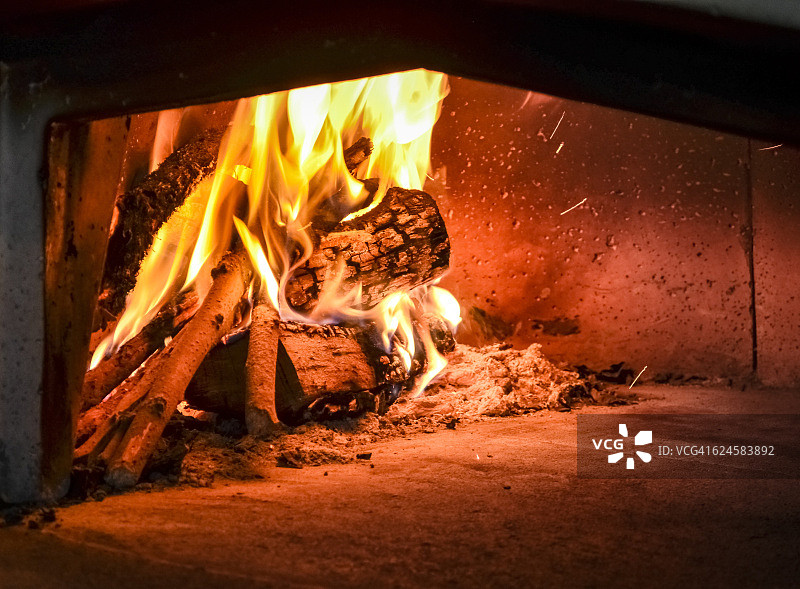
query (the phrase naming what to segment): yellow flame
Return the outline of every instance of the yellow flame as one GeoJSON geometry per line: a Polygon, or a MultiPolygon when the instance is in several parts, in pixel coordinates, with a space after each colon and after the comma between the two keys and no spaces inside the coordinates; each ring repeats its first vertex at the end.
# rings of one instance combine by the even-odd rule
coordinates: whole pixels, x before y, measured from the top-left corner
{"type": "MultiPolygon", "coordinates": [[[[347,170],[343,150],[362,136],[373,141],[373,154],[359,166],[359,177],[380,179],[380,186],[372,202],[377,204],[390,186],[421,190],[429,170],[431,133],[448,90],[446,76],[422,69],[387,75],[297,89],[240,100],[221,145],[215,173],[161,229],[140,270],[136,283],[113,335],[96,350],[92,366],[136,334],[179,289],[195,288],[202,299],[210,284],[210,270],[230,247],[235,228],[252,260],[270,301],[285,319],[328,322],[344,319],[377,322],[387,351],[394,341],[410,368],[415,351],[412,317],[414,304],[408,293],[392,293],[377,308],[360,310],[360,286],[341,293],[344,269],[339,267],[313,311],[303,316],[290,308],[283,293],[295,270],[310,257],[313,246],[307,227],[322,203],[332,203],[342,217],[356,212],[368,196],[363,184],[347,170]]],[[[178,116],[173,114],[164,118],[165,129],[178,116]]]]}
{"type": "Polygon", "coordinates": [[[377,309],[377,315],[374,320],[381,332],[382,343],[387,352],[391,350],[393,342],[400,353],[407,371],[411,369],[411,363],[415,353],[414,331],[412,321],[412,315],[414,308],[414,301],[406,292],[398,291],[383,299],[377,309]]]}
{"type": "Polygon", "coordinates": [[[364,114],[364,126],[374,145],[374,152],[367,169],[367,177],[378,177],[383,186],[395,185],[410,189],[422,189],[430,162],[430,140],[433,127],[440,113],[441,102],[446,92],[441,74],[419,70],[417,75],[410,75],[406,72],[371,78],[368,87],[368,97],[364,114]]]}
{"type": "MultiPolygon", "coordinates": [[[[394,349],[400,356],[407,371],[411,370],[413,359],[416,353],[414,322],[424,327],[427,323],[422,315],[431,314],[440,317],[454,335],[461,320],[459,304],[453,295],[441,287],[423,285],[409,291],[396,291],[385,298],[373,308],[365,311],[352,309],[346,312],[342,311],[342,316],[350,320],[357,320],[363,323],[373,323],[379,330],[384,349],[388,352],[394,349]]],[[[428,329],[422,329],[417,333],[423,345],[426,362],[426,369],[418,378],[411,396],[419,396],[447,364],[447,360],[437,350],[428,329]]]]}
{"type": "Polygon", "coordinates": [[[435,314],[439,316],[446,322],[453,333],[455,333],[461,321],[461,312],[459,303],[453,295],[445,289],[437,286],[430,286],[427,290],[423,303],[427,312],[435,314]]]}
{"type": "Polygon", "coordinates": [[[151,250],[142,263],[135,287],[127,296],[125,309],[116,325],[114,332],[100,343],[94,352],[90,365],[90,369],[95,367],[105,357],[112,354],[150,322],[164,304],[177,291],[181,275],[185,273],[193,247],[200,229],[199,222],[206,204],[211,182],[205,181],[189,196],[183,204],[157,232],[151,250]]]}
{"type": "Polygon", "coordinates": [[[425,349],[426,357],[426,369],[418,378],[411,396],[416,397],[422,394],[426,388],[433,380],[447,365],[447,359],[439,353],[434,344],[431,337],[430,332],[423,330],[420,335],[425,349]]]}
{"type": "MultiPolygon", "coordinates": [[[[454,336],[461,320],[461,307],[455,297],[448,291],[438,286],[422,286],[416,289],[421,300],[422,307],[427,314],[435,315],[443,320],[454,336]]],[[[422,394],[425,389],[447,365],[447,359],[438,352],[429,331],[423,330],[420,335],[425,352],[426,365],[425,370],[417,379],[412,396],[416,397],[422,394]]]]}
{"type": "MultiPolygon", "coordinates": [[[[421,305],[425,312],[439,317],[446,323],[452,333],[455,334],[461,321],[460,305],[453,295],[445,289],[434,285],[418,287],[419,295],[421,299],[421,305]]],[[[432,381],[447,365],[447,359],[440,354],[434,344],[429,331],[423,330],[420,335],[426,353],[426,370],[417,380],[412,396],[419,396],[432,381]]]]}
{"type": "Polygon", "coordinates": [[[152,172],[174,151],[176,138],[185,112],[183,108],[172,109],[164,110],[159,113],[156,129],[156,133],[151,153],[149,170],[152,172]]]}
{"type": "Polygon", "coordinates": [[[258,239],[250,232],[245,223],[235,216],[234,221],[237,230],[247,251],[254,263],[255,268],[262,278],[262,290],[265,290],[270,302],[275,309],[279,308],[278,298],[279,296],[279,287],[263,249],[258,239]]]}

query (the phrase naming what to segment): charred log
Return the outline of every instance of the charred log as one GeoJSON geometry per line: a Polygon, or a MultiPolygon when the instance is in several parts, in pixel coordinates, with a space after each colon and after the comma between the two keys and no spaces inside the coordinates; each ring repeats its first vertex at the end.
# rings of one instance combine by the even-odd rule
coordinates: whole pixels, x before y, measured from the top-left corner
{"type": "Polygon", "coordinates": [[[124,306],[126,294],[133,288],[140,265],[151,245],[158,229],[186,199],[201,181],[215,170],[222,130],[206,131],[196,140],[180,148],[164,160],[160,166],[146,177],[143,182],[120,197],[117,202],[119,219],[109,239],[102,285],[102,293],[98,302],[99,307],[112,316],[117,316],[124,306]]]}
{"type": "MultiPolygon", "coordinates": [[[[385,353],[375,332],[357,327],[311,325],[282,321],[279,325],[279,343],[277,349],[275,389],[276,412],[281,421],[295,424],[306,408],[319,399],[365,391],[379,392],[383,388],[403,387],[412,375],[407,373],[398,355],[385,353]]],[[[214,348],[199,368],[186,391],[186,400],[198,408],[240,418],[245,415],[247,387],[244,371],[252,334],[247,331],[214,348]]]]}
{"type": "Polygon", "coordinates": [[[294,308],[306,313],[312,311],[326,285],[334,285],[339,271],[343,271],[343,286],[351,288],[360,283],[362,287],[361,306],[370,308],[382,300],[388,294],[397,290],[409,290],[441,276],[449,266],[450,246],[444,221],[433,198],[422,191],[391,188],[379,204],[369,211],[350,220],[341,222],[331,233],[324,236],[306,264],[297,270],[287,286],[287,299],[294,308]]]}
{"type": "Polygon", "coordinates": [[[372,151],[373,147],[371,140],[366,137],[362,137],[351,146],[343,151],[344,160],[347,168],[351,174],[355,174],[357,167],[368,158],[372,151]]]}

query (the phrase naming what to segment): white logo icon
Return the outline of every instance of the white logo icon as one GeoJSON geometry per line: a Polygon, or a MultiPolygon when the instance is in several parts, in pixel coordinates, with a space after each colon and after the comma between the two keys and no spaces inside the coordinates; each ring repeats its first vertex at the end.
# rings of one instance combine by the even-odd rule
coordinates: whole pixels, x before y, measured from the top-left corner
{"type": "MultiPolygon", "coordinates": [[[[652,430],[644,430],[638,432],[635,436],[633,441],[635,446],[644,446],[652,443],[652,430]]],[[[609,464],[614,464],[620,461],[624,456],[624,451],[620,451],[609,455],[608,460],[609,464]]],[[[635,454],[639,459],[645,463],[649,463],[652,458],[651,454],[643,451],[636,450],[635,454]]],[[[626,424],[619,424],[619,435],[624,438],[628,438],[628,432],[626,424]]],[[[633,456],[629,456],[626,460],[626,469],[631,470],[635,468],[635,460],[633,456]]],[[[615,444],[614,448],[620,448],[622,447],[615,444]]]]}

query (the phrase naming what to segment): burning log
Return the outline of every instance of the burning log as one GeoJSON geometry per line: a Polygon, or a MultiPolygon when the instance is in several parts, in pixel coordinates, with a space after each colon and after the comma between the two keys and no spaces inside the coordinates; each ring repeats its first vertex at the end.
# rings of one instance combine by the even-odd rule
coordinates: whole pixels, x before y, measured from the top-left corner
{"type": "Polygon", "coordinates": [[[281,342],[286,353],[279,364],[279,382],[283,391],[282,408],[290,415],[297,415],[316,400],[336,394],[363,391],[375,391],[388,386],[405,384],[411,376],[406,370],[396,352],[386,353],[374,328],[362,328],[350,326],[314,325],[287,322],[281,325],[281,342]]]}
{"type": "MultiPolygon", "coordinates": [[[[417,350],[411,370],[407,371],[398,352],[385,353],[375,329],[351,326],[315,325],[281,321],[279,325],[279,338],[275,392],[277,414],[287,423],[296,423],[307,408],[316,402],[331,398],[355,398],[362,392],[376,394],[395,389],[408,389],[424,366],[424,337],[417,342],[417,350]]],[[[245,415],[247,391],[243,376],[251,334],[246,331],[215,347],[200,366],[186,392],[186,400],[197,408],[239,418],[245,415]]],[[[418,325],[425,325],[430,331],[430,340],[440,354],[450,353],[456,346],[451,332],[440,318],[428,314],[418,325]]]]}
{"type": "Polygon", "coordinates": [[[449,267],[450,245],[444,221],[433,198],[425,192],[391,187],[379,204],[367,212],[341,223],[330,233],[324,236],[306,264],[297,270],[287,287],[287,299],[294,308],[306,313],[312,312],[324,287],[336,280],[338,269],[344,265],[343,286],[353,287],[360,282],[362,286],[361,304],[365,308],[371,307],[395,290],[408,290],[440,277],[449,267]]]}
{"type": "MultiPolygon", "coordinates": [[[[295,422],[306,408],[318,399],[366,391],[379,392],[383,388],[405,385],[413,375],[406,371],[398,354],[385,352],[374,329],[346,326],[304,324],[292,322],[279,322],[275,383],[276,414],[285,422],[295,422]]],[[[186,401],[199,408],[241,418],[246,414],[247,383],[244,378],[252,336],[251,329],[214,348],[200,366],[186,391],[186,401]]]]}
{"type": "Polygon", "coordinates": [[[250,326],[250,341],[247,357],[245,374],[247,382],[244,412],[247,431],[252,435],[264,436],[274,432],[281,425],[277,414],[275,397],[277,360],[279,336],[279,314],[265,297],[259,295],[252,312],[252,322],[250,326]]]}
{"type": "MultiPolygon", "coordinates": [[[[118,224],[110,240],[105,280],[122,280],[120,289],[106,289],[99,302],[101,306],[115,297],[123,299],[132,282],[119,278],[134,276],[145,253],[141,248],[149,248],[162,219],[181,204],[192,190],[214,168],[221,132],[209,132],[197,141],[178,150],[160,166],[158,170],[146,178],[143,184],[120,198],[122,204],[128,203],[127,217],[137,207],[156,211],[156,217],[151,222],[130,227],[130,241],[126,242],[129,251],[112,253],[115,247],[120,248],[125,225],[118,224]],[[130,261],[130,266],[115,264],[115,260],[130,261]],[[157,200],[159,208],[155,209],[147,200],[157,200]]],[[[176,334],[194,311],[184,298],[178,305],[179,321],[171,305],[157,315],[153,321],[114,354],[86,374],[82,391],[81,410],[85,411],[98,403],[125,379],[157,349],[161,347],[165,338],[176,334]]],[[[372,144],[368,138],[361,138],[344,152],[345,164],[352,173],[371,154],[372,144]]],[[[334,202],[328,209],[323,207],[314,223],[316,229],[335,226],[341,219],[334,202]]],[[[113,329],[97,333],[110,334],[113,329]]]]}
{"type": "Polygon", "coordinates": [[[343,154],[346,167],[350,172],[351,174],[355,174],[357,167],[368,158],[372,151],[373,147],[371,140],[366,137],[362,137],[351,146],[349,148],[345,149],[343,154]]]}
{"type": "Polygon", "coordinates": [[[116,316],[124,308],[126,294],[133,288],[140,265],[150,247],[159,228],[185,200],[202,180],[215,170],[222,130],[207,131],[196,140],[180,148],[164,160],[160,166],[146,177],[143,182],[120,197],[117,202],[119,219],[109,239],[102,285],[102,292],[97,305],[110,316],[116,316]]]}
{"type": "Polygon", "coordinates": [[[252,277],[252,269],[244,249],[240,248],[227,255],[212,273],[213,281],[212,287],[196,314],[161,353],[157,361],[148,367],[148,375],[139,382],[139,390],[146,389],[146,394],[117,450],[110,461],[105,479],[107,483],[117,488],[129,488],[135,484],[154,449],[167,423],[182,399],[187,385],[208,352],[232,326],[236,309],[252,277]]]}
{"type": "Polygon", "coordinates": [[[162,347],[166,338],[175,335],[191,317],[196,310],[198,303],[196,293],[189,293],[182,296],[176,304],[169,304],[138,334],[126,343],[111,357],[102,361],[93,369],[87,372],[84,380],[81,398],[81,410],[85,411],[101,402],[105,396],[119,385],[137,368],[158,349],[162,347]]]}
{"type": "MultiPolygon", "coordinates": [[[[193,142],[175,151],[153,172],[146,177],[143,182],[120,197],[117,202],[119,220],[109,239],[102,285],[102,292],[97,304],[108,316],[117,316],[123,309],[127,293],[133,288],[140,265],[151,245],[158,229],[186,199],[203,179],[210,176],[216,168],[217,157],[223,133],[219,130],[208,131],[193,142]]],[[[345,165],[352,173],[372,152],[372,144],[368,138],[361,138],[344,152],[345,165]]]]}

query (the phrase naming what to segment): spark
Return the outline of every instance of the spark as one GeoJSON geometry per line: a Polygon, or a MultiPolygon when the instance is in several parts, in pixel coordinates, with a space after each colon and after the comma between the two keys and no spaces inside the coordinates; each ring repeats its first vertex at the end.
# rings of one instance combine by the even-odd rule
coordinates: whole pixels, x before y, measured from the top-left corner
{"type": "Polygon", "coordinates": [[[776,144],[778,145],[769,146],[771,147],[760,148],[759,151],[762,151],[775,149],[780,147],[784,144],[776,144]]]}
{"type": "Polygon", "coordinates": [[[563,143],[562,141],[555,153],[558,154],[560,152],[564,145],[564,141],[563,143]]]}
{"type": "Polygon", "coordinates": [[[571,207],[564,211],[559,214],[562,215],[562,216],[580,206],[586,202],[588,198],[584,198],[583,200],[571,207]]]}
{"type": "Polygon", "coordinates": [[[644,367],[636,377],[633,381],[629,387],[629,391],[631,389],[642,374],[647,368],[647,365],[644,366],[644,367]]]}
{"type": "Polygon", "coordinates": [[[563,111],[561,116],[556,126],[550,136],[549,139],[550,140],[552,139],[559,127],[565,115],[565,111],[563,111]]]}

